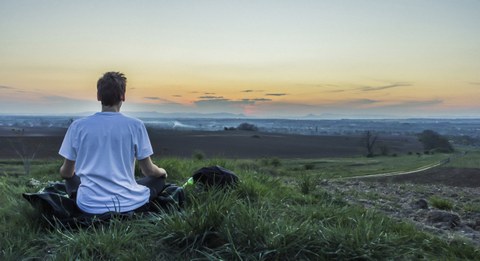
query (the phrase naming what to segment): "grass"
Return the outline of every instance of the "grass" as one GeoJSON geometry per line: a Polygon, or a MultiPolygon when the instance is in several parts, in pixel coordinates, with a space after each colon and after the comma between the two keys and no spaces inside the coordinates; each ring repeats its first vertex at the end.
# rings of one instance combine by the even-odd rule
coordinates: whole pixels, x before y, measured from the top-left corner
{"type": "Polygon", "coordinates": [[[438,162],[447,159],[451,155],[438,153],[431,155],[405,155],[393,157],[389,156],[379,156],[372,158],[361,157],[321,159],[311,160],[306,159],[286,160],[277,166],[277,172],[286,176],[296,175],[300,170],[307,174],[312,174],[319,178],[327,179],[334,178],[341,178],[375,174],[415,170],[438,162]]]}
{"type": "Polygon", "coordinates": [[[471,212],[475,213],[475,212],[479,213],[480,211],[480,203],[467,203],[469,204],[464,204],[463,206],[463,210],[467,212],[471,212]]]}
{"type": "Polygon", "coordinates": [[[452,210],[454,206],[453,207],[453,203],[450,200],[446,199],[437,196],[433,196],[428,199],[433,207],[443,210],[452,210]]]}
{"type": "MultiPolygon", "coordinates": [[[[20,193],[37,191],[39,187],[27,185],[32,177],[41,181],[58,180],[59,161],[35,161],[30,176],[0,176],[0,260],[22,260],[27,259],[50,260],[216,260],[323,260],[327,259],[354,260],[414,260],[419,259],[436,260],[475,260],[480,254],[479,249],[459,239],[444,240],[434,235],[420,231],[410,224],[391,219],[378,212],[347,204],[339,194],[331,194],[315,186],[321,179],[341,175],[359,175],[372,171],[397,170],[407,168],[407,163],[395,163],[392,157],[306,160],[265,159],[251,160],[202,159],[187,159],[166,158],[155,162],[169,171],[169,182],[181,184],[196,170],[204,166],[220,165],[237,173],[242,182],[236,189],[225,191],[212,190],[204,192],[187,189],[187,204],[183,212],[161,213],[140,219],[126,220],[113,220],[108,224],[73,230],[68,230],[46,225],[39,216],[22,197],[20,193]],[[314,164],[313,168],[304,166],[314,164]]],[[[398,156],[396,160],[414,162],[411,168],[439,160],[443,155],[424,155],[422,160],[415,156],[398,156]]]]}
{"type": "Polygon", "coordinates": [[[447,164],[446,165],[447,167],[468,168],[480,168],[480,160],[479,162],[480,155],[480,151],[476,150],[472,150],[466,149],[460,156],[456,157],[447,164]]]}

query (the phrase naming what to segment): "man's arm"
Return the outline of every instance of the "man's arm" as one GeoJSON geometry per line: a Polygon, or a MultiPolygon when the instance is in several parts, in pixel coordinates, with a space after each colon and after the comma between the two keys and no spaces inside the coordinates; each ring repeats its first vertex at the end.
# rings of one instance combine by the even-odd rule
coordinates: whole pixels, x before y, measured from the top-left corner
{"type": "Polygon", "coordinates": [[[145,176],[156,177],[167,177],[167,173],[164,168],[160,168],[157,166],[152,162],[150,157],[148,157],[144,159],[138,161],[140,169],[145,176]]]}
{"type": "Polygon", "coordinates": [[[68,179],[73,177],[74,176],[75,162],[67,159],[65,159],[63,164],[60,168],[60,176],[65,179],[68,179]]]}

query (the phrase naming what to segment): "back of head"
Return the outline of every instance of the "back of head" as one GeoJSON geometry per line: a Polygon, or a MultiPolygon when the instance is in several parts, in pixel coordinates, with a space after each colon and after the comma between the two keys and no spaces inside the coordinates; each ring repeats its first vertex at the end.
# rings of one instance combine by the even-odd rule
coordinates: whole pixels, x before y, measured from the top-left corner
{"type": "Polygon", "coordinates": [[[97,85],[97,89],[98,97],[100,98],[102,105],[107,106],[111,106],[119,104],[124,98],[125,93],[126,89],[126,78],[123,73],[117,72],[107,72],[98,80],[97,85]]]}

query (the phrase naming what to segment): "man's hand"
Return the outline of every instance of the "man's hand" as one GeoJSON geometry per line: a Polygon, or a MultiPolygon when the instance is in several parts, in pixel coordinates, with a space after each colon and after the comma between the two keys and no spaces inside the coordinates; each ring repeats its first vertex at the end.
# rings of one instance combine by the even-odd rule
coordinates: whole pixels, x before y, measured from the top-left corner
{"type": "Polygon", "coordinates": [[[167,177],[167,173],[164,168],[160,168],[157,166],[152,162],[150,157],[148,157],[146,158],[138,161],[140,169],[145,176],[155,177],[159,177],[158,178],[162,177],[166,178],[167,177]]]}
{"type": "Polygon", "coordinates": [[[63,164],[60,168],[60,176],[65,179],[68,179],[73,177],[74,175],[75,165],[75,161],[70,161],[72,160],[65,159],[63,164]]]}

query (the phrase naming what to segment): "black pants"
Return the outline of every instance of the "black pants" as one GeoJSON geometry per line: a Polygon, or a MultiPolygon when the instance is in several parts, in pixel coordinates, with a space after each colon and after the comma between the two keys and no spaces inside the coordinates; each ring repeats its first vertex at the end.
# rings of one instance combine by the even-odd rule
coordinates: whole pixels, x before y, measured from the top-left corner
{"type": "MultiPolygon", "coordinates": [[[[165,186],[165,178],[163,177],[158,178],[156,177],[149,177],[147,176],[136,180],[138,184],[148,187],[150,190],[150,200],[157,198],[162,191],[165,186]]],[[[67,192],[70,197],[75,197],[80,184],[80,178],[76,175],[73,176],[73,177],[65,180],[66,188],[67,192]]]]}

